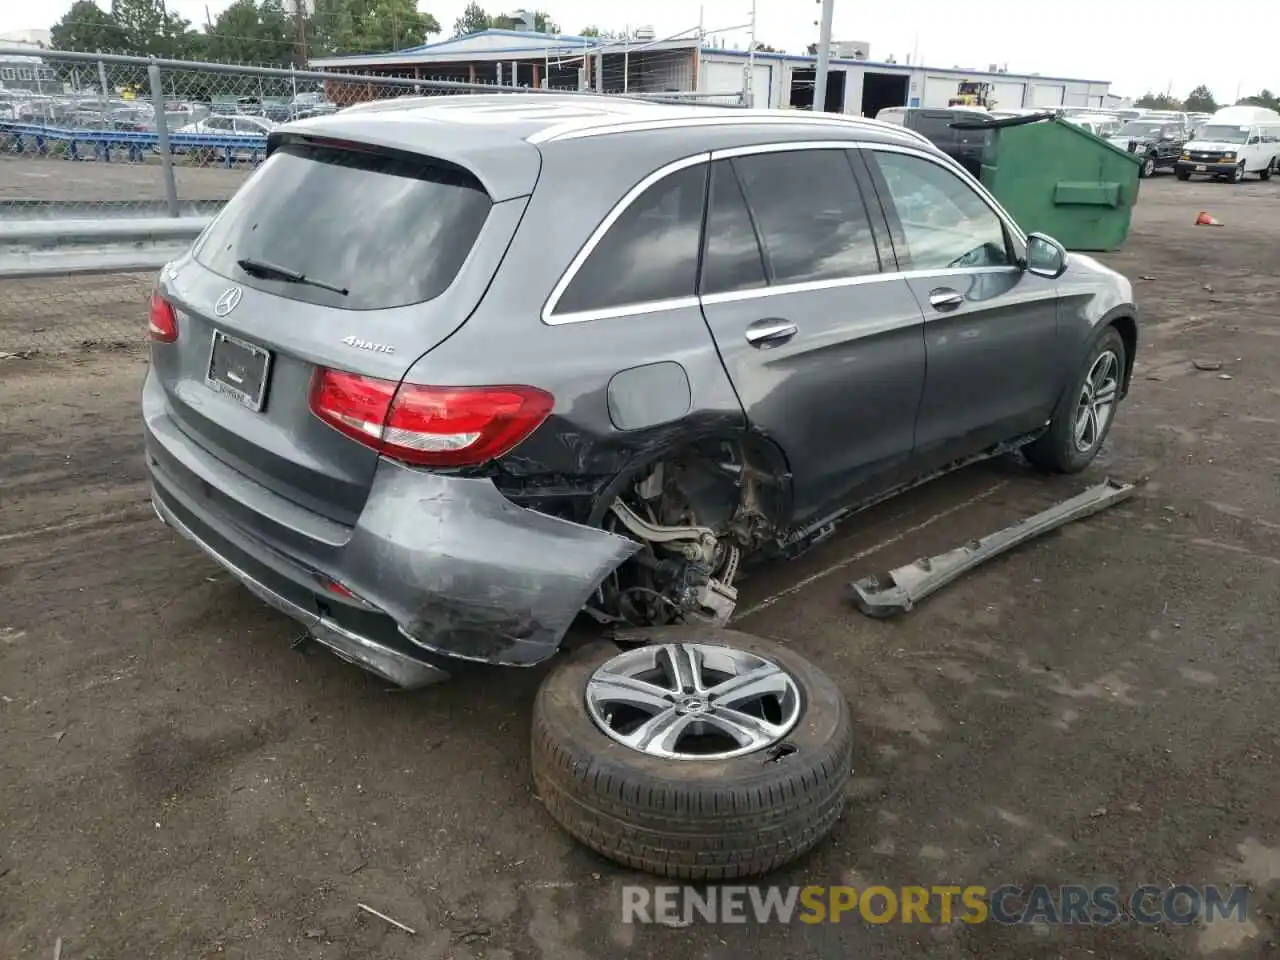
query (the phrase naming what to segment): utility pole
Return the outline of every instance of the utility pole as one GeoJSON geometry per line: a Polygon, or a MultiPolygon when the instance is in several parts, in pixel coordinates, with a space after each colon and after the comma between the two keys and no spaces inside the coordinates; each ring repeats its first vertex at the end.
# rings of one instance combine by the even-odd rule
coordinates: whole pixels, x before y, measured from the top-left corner
{"type": "Polygon", "coordinates": [[[306,0],[294,0],[296,13],[299,49],[299,69],[307,68],[308,58],[306,26],[306,0]]]}
{"type": "Polygon", "coordinates": [[[812,108],[814,112],[825,111],[834,5],[834,0],[819,0],[822,6],[815,78],[814,99],[812,108]]]}
{"type": "Polygon", "coordinates": [[[749,46],[748,56],[745,68],[743,88],[743,106],[750,108],[754,107],[753,81],[754,77],[754,55],[756,47],[756,28],[757,6],[756,0],[752,0],[750,13],[749,46]]]}

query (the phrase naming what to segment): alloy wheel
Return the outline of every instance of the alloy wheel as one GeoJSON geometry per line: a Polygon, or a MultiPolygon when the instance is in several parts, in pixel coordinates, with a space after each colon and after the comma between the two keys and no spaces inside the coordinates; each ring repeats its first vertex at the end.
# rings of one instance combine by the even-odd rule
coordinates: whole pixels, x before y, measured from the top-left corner
{"type": "Polygon", "coordinates": [[[1118,356],[1112,350],[1105,350],[1096,359],[1083,383],[1074,421],[1073,439],[1078,452],[1089,453],[1101,441],[1113,416],[1119,388],[1120,364],[1118,356]]]}
{"type": "Polygon", "coordinates": [[[671,643],[638,647],[615,656],[596,669],[586,684],[586,707],[593,721],[609,738],[639,752],[664,759],[716,760],[736,757],[777,744],[795,727],[803,705],[795,679],[775,663],[750,653],[727,646],[696,643],[671,643]]]}

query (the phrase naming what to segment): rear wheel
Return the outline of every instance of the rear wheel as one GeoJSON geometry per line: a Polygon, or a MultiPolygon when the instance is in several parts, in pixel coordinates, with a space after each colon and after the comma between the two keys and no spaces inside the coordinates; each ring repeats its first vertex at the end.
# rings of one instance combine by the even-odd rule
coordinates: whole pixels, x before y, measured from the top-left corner
{"type": "Polygon", "coordinates": [[[1191,177],[1190,171],[1179,169],[1176,172],[1176,176],[1179,181],[1189,181],[1191,177]]]}
{"type": "Polygon", "coordinates": [[[640,630],[620,638],[642,644],[621,653],[611,644],[593,644],[578,651],[546,678],[534,702],[532,732],[532,771],[538,795],[550,815],[572,836],[599,854],[639,870],[686,880],[718,880],[758,876],[799,858],[832,831],[843,809],[853,741],[852,723],[846,699],[832,680],[792,649],[750,635],[704,626],[640,630]]]}
{"type": "Polygon", "coordinates": [[[1089,353],[1072,390],[1063,397],[1047,432],[1022,450],[1028,461],[1043,469],[1060,473],[1076,473],[1088,466],[1096,456],[1109,432],[1119,400],[1126,368],[1126,353],[1123,340],[1114,328],[1108,328],[1089,353]]]}

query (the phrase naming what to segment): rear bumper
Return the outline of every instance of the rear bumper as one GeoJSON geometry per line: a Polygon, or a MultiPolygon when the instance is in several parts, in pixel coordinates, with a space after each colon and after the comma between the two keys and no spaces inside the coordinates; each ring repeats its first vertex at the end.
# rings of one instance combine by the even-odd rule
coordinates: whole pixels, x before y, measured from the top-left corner
{"type": "Polygon", "coordinates": [[[1213,175],[1228,176],[1232,174],[1238,166],[1238,162],[1224,163],[1220,162],[1216,163],[1196,161],[1177,160],[1176,167],[1177,171],[1198,175],[1208,176],[1213,175]]]}
{"type": "Polygon", "coordinates": [[[579,611],[604,577],[639,548],[633,541],[522,508],[508,501],[489,480],[443,476],[385,460],[379,462],[364,510],[351,528],[306,511],[218,460],[184,434],[169,416],[166,395],[157,379],[149,374],[143,393],[147,461],[157,512],[267,602],[308,626],[320,643],[396,682],[414,686],[447,676],[450,658],[502,665],[528,666],[552,656],[579,611]],[[354,596],[331,590],[335,582],[354,596]]]}

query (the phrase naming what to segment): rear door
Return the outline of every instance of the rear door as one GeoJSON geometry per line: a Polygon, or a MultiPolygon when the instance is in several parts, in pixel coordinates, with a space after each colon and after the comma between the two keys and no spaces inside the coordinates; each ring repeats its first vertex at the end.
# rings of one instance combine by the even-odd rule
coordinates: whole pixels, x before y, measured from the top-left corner
{"type": "Polygon", "coordinates": [[[278,148],[216,218],[186,259],[175,264],[162,279],[162,292],[178,311],[179,340],[153,349],[153,362],[178,427],[207,451],[274,492],[339,522],[353,523],[363,505],[378,458],[373,451],[320,422],[309,410],[309,391],[317,369],[325,367],[398,382],[414,360],[452,333],[474,309],[501,259],[526,201],[523,197],[495,204],[469,171],[426,158],[357,148],[295,143],[278,148]]]}
{"type": "Polygon", "coordinates": [[[700,292],[703,312],[752,427],[774,440],[783,449],[792,470],[796,522],[804,522],[850,499],[866,498],[901,481],[909,471],[914,422],[925,375],[921,312],[903,278],[883,274],[883,257],[846,149],[834,144],[789,144],[714,154],[700,292]]]}
{"type": "Polygon", "coordinates": [[[1057,283],[1029,273],[1016,265],[1015,240],[1005,222],[978,190],[938,158],[904,149],[876,148],[863,151],[888,219],[898,264],[923,312],[927,375],[915,433],[917,454],[923,469],[932,469],[1041,427],[1049,417],[1061,387],[1061,361],[1057,349],[1058,306],[1057,283]]]}

